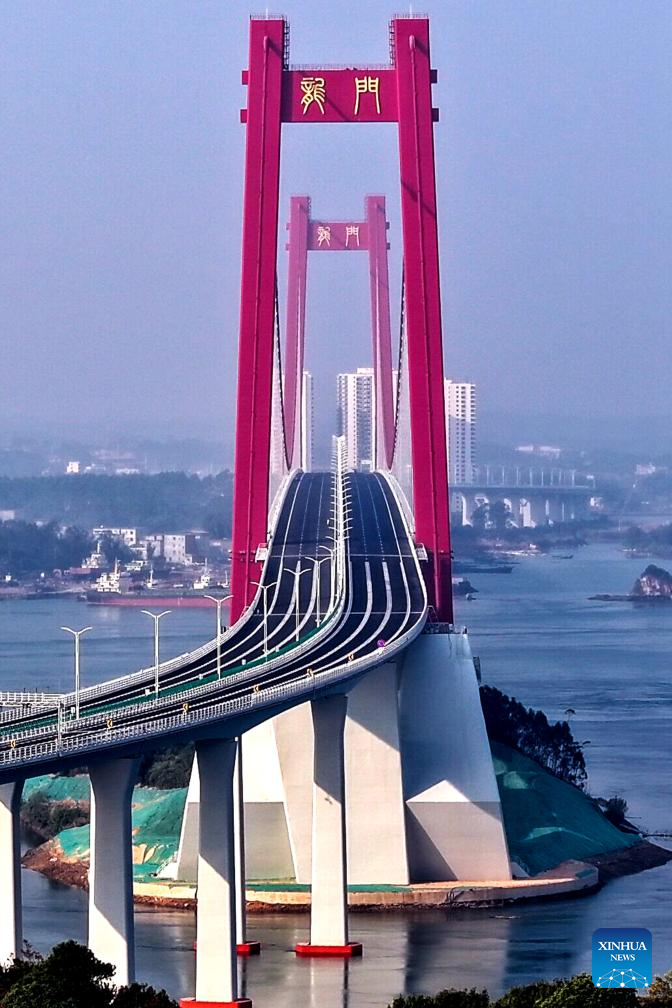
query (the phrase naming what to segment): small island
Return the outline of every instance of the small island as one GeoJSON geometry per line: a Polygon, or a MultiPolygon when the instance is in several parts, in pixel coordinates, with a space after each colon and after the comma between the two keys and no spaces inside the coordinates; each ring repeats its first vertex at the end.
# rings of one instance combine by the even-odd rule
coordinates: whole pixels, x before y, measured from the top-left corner
{"type": "Polygon", "coordinates": [[[636,580],[629,594],[598,594],[591,596],[589,600],[604,601],[627,601],[639,603],[656,603],[672,601],[672,573],[651,563],[636,580]]]}

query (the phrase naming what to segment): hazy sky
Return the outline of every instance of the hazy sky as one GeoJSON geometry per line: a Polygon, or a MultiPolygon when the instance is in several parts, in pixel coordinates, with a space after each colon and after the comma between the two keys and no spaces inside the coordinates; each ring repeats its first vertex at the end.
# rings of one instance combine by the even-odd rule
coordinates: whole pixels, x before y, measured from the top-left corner
{"type": "MultiPolygon", "coordinates": [[[[233,421],[237,335],[244,128],[238,122],[245,95],[239,75],[247,60],[247,5],[233,0],[7,0],[0,4],[0,328],[2,389],[0,423],[19,427],[27,414],[43,425],[95,424],[96,428],[144,425],[151,431],[227,433],[233,421]]],[[[441,121],[436,129],[446,373],[477,381],[482,410],[576,417],[648,415],[669,416],[672,381],[672,3],[668,0],[437,0],[428,3],[441,121]]],[[[398,278],[399,224],[395,126],[320,128],[284,127],[281,249],[289,194],[308,192],[317,216],[358,216],[366,193],[383,192],[390,202],[393,269],[398,278]]],[[[309,364],[316,373],[320,402],[332,407],[335,371],[369,361],[368,297],[364,257],[326,257],[311,263],[309,364]]],[[[288,0],[284,7],[291,24],[291,62],[382,63],[388,59],[388,4],[288,0]]]]}

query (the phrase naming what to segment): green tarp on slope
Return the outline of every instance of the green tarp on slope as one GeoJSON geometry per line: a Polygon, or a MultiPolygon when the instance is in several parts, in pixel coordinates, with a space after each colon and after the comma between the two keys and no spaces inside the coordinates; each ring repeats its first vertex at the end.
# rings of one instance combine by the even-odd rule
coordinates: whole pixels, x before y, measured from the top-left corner
{"type": "MultiPolygon", "coordinates": [[[[175,855],[179,842],[181,823],[188,789],[162,790],[140,787],[134,789],[133,799],[132,818],[134,857],[134,879],[140,880],[155,873],[175,855]]],[[[88,825],[62,831],[57,838],[68,860],[76,860],[89,857],[90,835],[88,825]]]]}
{"type": "MultiPolygon", "coordinates": [[[[504,745],[493,742],[491,746],[511,858],[532,875],[552,868],[564,861],[589,857],[620,849],[625,849],[639,842],[640,838],[622,833],[605,818],[589,798],[577,789],[554,777],[530,759],[504,745]]],[[[134,876],[139,880],[155,873],[176,854],[187,789],[162,791],[138,786],[133,792],[134,876]]],[[[87,776],[73,777],[41,777],[26,782],[25,795],[43,789],[53,800],[72,799],[87,800],[90,794],[87,776]]],[[[62,831],[57,838],[69,860],[89,856],[89,826],[62,831]]]]}
{"type": "Polygon", "coordinates": [[[640,842],[642,838],[623,833],[610,823],[588,797],[576,788],[553,776],[529,758],[499,743],[491,742],[491,749],[503,810],[504,820],[511,858],[532,875],[552,868],[564,861],[584,858],[629,847],[640,842]]]}
{"type": "Polygon", "coordinates": [[[42,791],[53,801],[71,800],[78,801],[88,801],[90,797],[90,790],[89,779],[87,775],[80,775],[68,777],[63,777],[51,775],[44,775],[26,780],[23,790],[23,799],[25,800],[38,791],[42,791]]]}

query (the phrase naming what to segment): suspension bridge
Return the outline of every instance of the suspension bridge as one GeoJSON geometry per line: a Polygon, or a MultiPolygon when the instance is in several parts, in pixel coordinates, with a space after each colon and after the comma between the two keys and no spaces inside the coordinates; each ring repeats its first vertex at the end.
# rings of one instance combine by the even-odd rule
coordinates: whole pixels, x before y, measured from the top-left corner
{"type": "Polygon", "coordinates": [[[196,1008],[252,1004],[238,995],[237,954],[246,950],[244,883],[253,857],[257,878],[280,873],[311,884],[310,936],[296,954],[349,956],[362,953],[348,931],[347,881],[405,885],[415,881],[511,879],[499,799],[467,636],[453,625],[434,148],[434,110],[428,20],[411,16],[391,21],[388,67],[298,68],[290,66],[288,25],[281,17],[251,18],[247,85],[245,183],[232,558],[232,625],[227,631],[190,654],[71,695],[8,699],[0,718],[0,892],[5,910],[0,927],[0,959],[20,954],[22,948],[19,813],[23,781],[37,774],[87,766],[92,787],[88,944],[98,957],[115,965],[118,984],[134,978],[131,840],[131,794],[140,755],[187,740],[195,742],[196,756],[177,869],[192,864],[198,883],[195,997],[181,1001],[196,1008]],[[370,280],[375,404],[373,473],[348,471],[343,440],[334,439],[332,468],[327,473],[300,470],[301,406],[308,251],[365,251],[370,280]],[[354,123],[397,123],[399,143],[403,270],[399,360],[393,376],[385,199],[368,196],[361,221],[313,220],[307,196],[291,200],[285,345],[280,346],[277,267],[282,126],[354,123]],[[274,485],[270,465],[274,437],[284,464],[274,485]]]}

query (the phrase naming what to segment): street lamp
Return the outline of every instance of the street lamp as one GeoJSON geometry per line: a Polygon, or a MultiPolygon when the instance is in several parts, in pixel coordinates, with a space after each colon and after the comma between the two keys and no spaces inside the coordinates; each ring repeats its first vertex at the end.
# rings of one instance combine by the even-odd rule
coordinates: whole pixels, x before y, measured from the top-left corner
{"type": "Polygon", "coordinates": [[[62,630],[71,634],[74,638],[74,663],[75,685],[75,713],[76,719],[79,719],[80,709],[79,697],[80,687],[80,637],[93,628],[89,626],[78,630],[63,626],[62,630]]]}
{"type": "Polygon", "coordinates": [[[299,569],[297,565],[297,569],[288,568],[284,568],[284,570],[293,575],[295,580],[294,583],[294,590],[296,609],[295,639],[298,643],[300,635],[300,612],[299,583],[300,575],[310,572],[310,568],[299,569]]]}
{"type": "Polygon", "coordinates": [[[204,595],[205,598],[212,601],[216,605],[217,611],[217,678],[221,680],[221,638],[223,630],[222,625],[222,606],[234,596],[230,594],[222,598],[215,597],[210,595],[204,595]]]}
{"type": "Polygon", "coordinates": [[[267,585],[261,582],[252,581],[251,583],[259,587],[263,592],[263,617],[264,639],[264,657],[268,657],[268,606],[267,595],[268,591],[276,585],[277,581],[267,585]]]}
{"type": "Polygon", "coordinates": [[[159,620],[171,612],[169,609],[157,614],[147,610],[142,610],[141,612],[151,617],[154,621],[154,654],[155,676],[155,699],[158,699],[159,693],[159,620]]]}
{"type": "MultiPolygon", "coordinates": [[[[319,626],[321,622],[320,603],[321,577],[321,565],[328,561],[333,561],[333,550],[329,550],[329,555],[322,558],[305,557],[304,558],[315,565],[314,569],[317,573],[316,609],[316,625],[319,626]]],[[[332,593],[330,583],[330,606],[332,593]]],[[[330,548],[322,546],[319,548],[328,549],[330,548]]]]}

